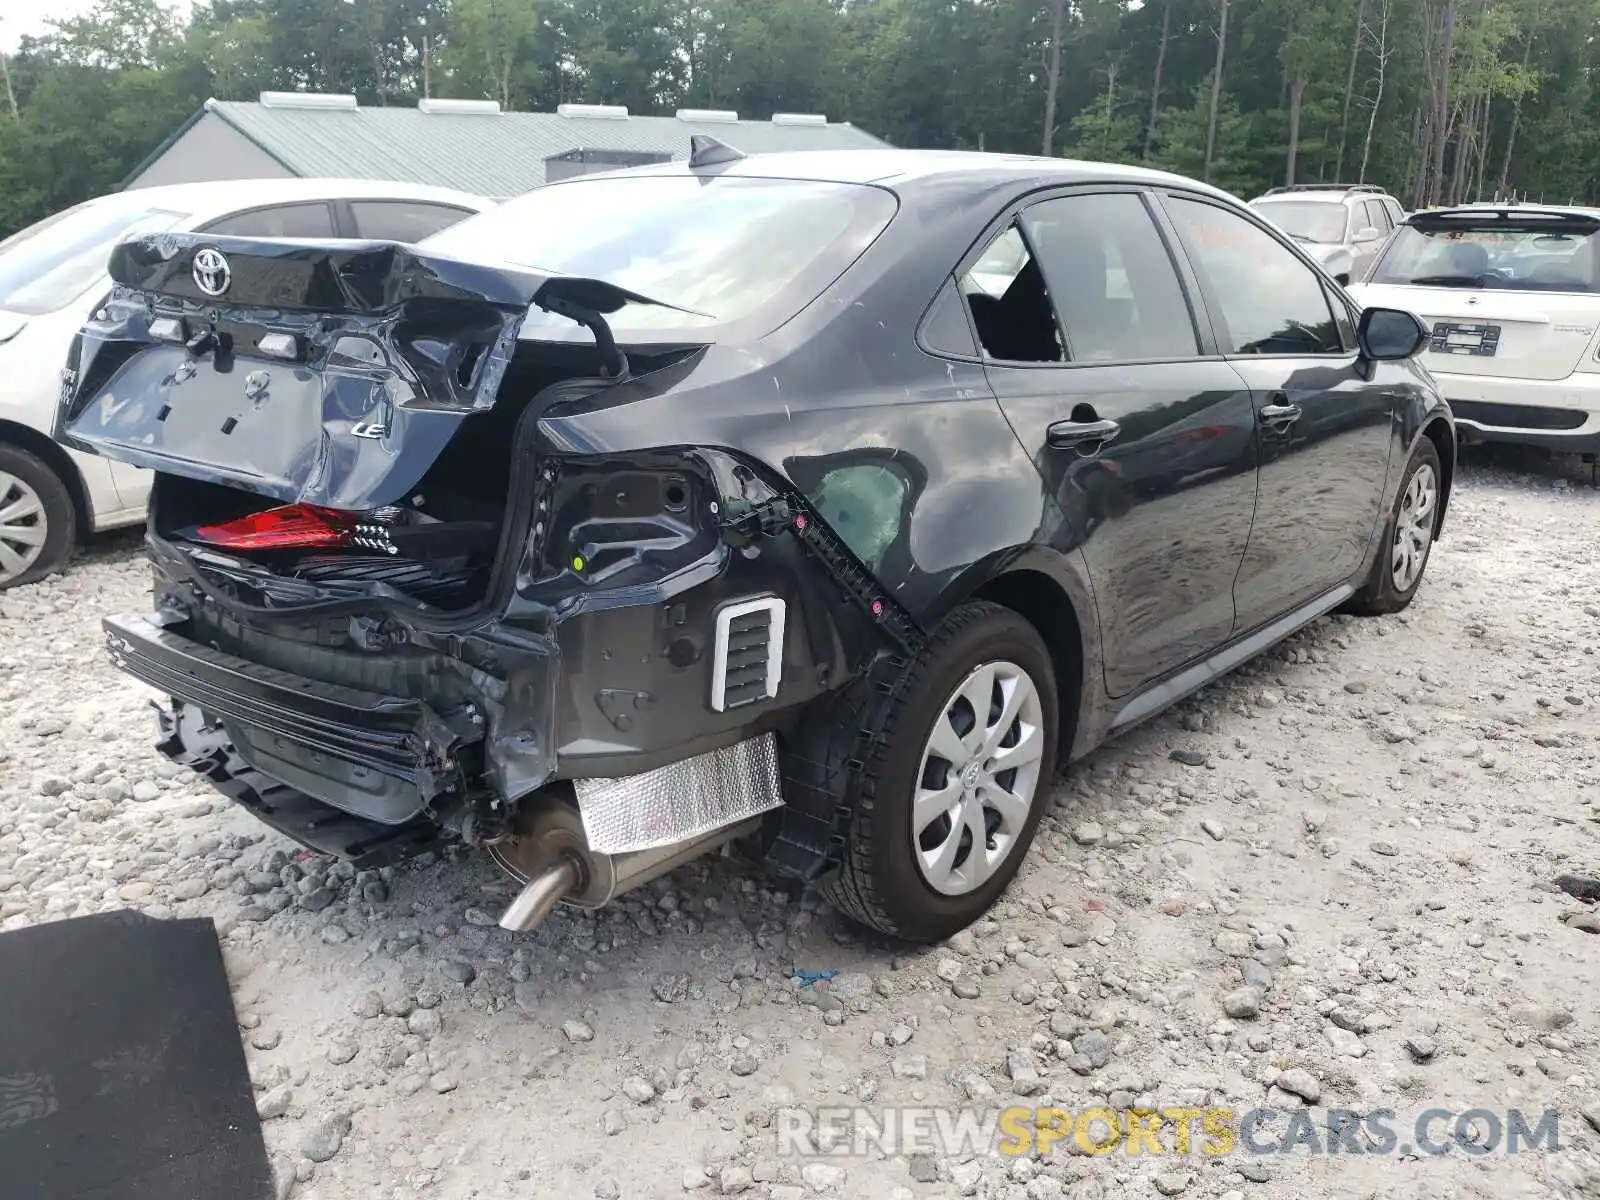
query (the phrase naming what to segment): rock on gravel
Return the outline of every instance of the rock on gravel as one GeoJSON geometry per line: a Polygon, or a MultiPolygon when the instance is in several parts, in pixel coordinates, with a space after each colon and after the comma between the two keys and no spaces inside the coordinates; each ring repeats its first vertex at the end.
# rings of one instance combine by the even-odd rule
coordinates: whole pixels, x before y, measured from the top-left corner
{"type": "Polygon", "coordinates": [[[1600,1133],[1600,1097],[1597,1097],[1581,1110],[1582,1117],[1596,1133],[1600,1133]]]}
{"type": "Polygon", "coordinates": [[[1321,1085],[1315,1077],[1302,1068],[1291,1068],[1280,1073],[1275,1080],[1276,1086],[1284,1091],[1299,1097],[1308,1104],[1315,1105],[1320,1101],[1322,1093],[1321,1085]]]}
{"type": "Polygon", "coordinates": [[[314,1163],[325,1163],[333,1159],[339,1152],[352,1127],[352,1118],[347,1114],[337,1114],[318,1121],[301,1139],[299,1148],[304,1157],[314,1163]]]}
{"type": "Polygon", "coordinates": [[[288,1111],[292,1098],[292,1089],[285,1084],[269,1089],[257,1098],[257,1108],[258,1118],[263,1121],[271,1120],[284,1116],[288,1111]]]}
{"type": "Polygon", "coordinates": [[[1223,1010],[1228,1017],[1238,1020],[1252,1020],[1260,1015],[1262,995],[1256,987],[1247,986],[1232,991],[1223,996],[1221,1003],[1223,1010]]]}

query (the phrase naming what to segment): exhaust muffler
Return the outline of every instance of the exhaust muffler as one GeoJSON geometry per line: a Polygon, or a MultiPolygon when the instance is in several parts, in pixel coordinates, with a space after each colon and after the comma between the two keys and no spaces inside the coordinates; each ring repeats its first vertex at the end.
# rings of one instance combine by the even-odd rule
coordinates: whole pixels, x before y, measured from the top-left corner
{"type": "Polygon", "coordinates": [[[595,852],[588,847],[581,815],[575,805],[556,795],[520,820],[512,834],[487,846],[498,865],[524,886],[499,918],[500,927],[517,932],[529,932],[543,922],[560,902],[593,910],[705,853],[758,830],[763,820],[759,816],[736,821],[682,841],[649,849],[613,854],[595,852]]]}

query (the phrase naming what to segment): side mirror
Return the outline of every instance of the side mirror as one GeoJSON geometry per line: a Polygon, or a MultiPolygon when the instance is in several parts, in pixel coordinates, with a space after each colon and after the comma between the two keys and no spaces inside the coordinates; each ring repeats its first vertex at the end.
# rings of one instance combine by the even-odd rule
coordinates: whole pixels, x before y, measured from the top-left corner
{"type": "Polygon", "coordinates": [[[1378,229],[1369,226],[1359,230],[1355,236],[1355,241],[1362,243],[1378,240],[1384,235],[1378,229]]]}
{"type": "Polygon", "coordinates": [[[1351,276],[1349,272],[1339,272],[1334,275],[1335,282],[1342,287],[1348,287],[1351,282],[1351,276]]]}
{"type": "Polygon", "coordinates": [[[1361,315],[1357,329],[1358,346],[1362,357],[1372,361],[1398,361],[1412,358],[1423,350],[1431,339],[1431,331],[1418,317],[1406,311],[1386,308],[1367,308],[1361,315]]]}

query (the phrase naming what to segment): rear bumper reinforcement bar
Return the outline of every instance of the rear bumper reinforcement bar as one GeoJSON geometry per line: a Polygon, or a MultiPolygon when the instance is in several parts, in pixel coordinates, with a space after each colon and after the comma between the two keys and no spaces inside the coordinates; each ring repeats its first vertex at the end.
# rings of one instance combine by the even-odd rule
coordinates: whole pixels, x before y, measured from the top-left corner
{"type": "Polygon", "coordinates": [[[425,797],[438,790],[442,775],[452,770],[455,752],[469,739],[422,701],[323,683],[237,658],[161,628],[146,616],[125,614],[104,618],[103,625],[112,662],[121,670],[171,696],[194,705],[213,718],[237,723],[416,784],[425,797]]]}

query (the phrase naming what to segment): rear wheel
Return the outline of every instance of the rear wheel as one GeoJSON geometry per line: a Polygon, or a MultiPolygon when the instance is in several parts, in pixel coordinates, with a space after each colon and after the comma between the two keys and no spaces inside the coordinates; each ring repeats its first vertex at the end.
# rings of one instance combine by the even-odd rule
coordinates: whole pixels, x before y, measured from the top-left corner
{"type": "Polygon", "coordinates": [[[75,529],[75,512],[70,492],[54,471],[37,457],[14,446],[0,445],[0,590],[37,580],[61,564],[71,551],[75,529]]]}
{"type": "Polygon", "coordinates": [[[937,941],[973,923],[992,905],[1016,873],[1038,826],[1054,776],[1059,710],[1052,659],[1039,634],[1020,615],[991,603],[965,604],[945,622],[900,681],[882,723],[849,784],[858,802],[841,873],[825,888],[829,899],[845,913],[883,932],[914,941],[937,941]]]}
{"type": "Polygon", "coordinates": [[[1432,547],[1442,495],[1442,470],[1437,450],[1431,440],[1422,438],[1412,454],[1387,523],[1384,543],[1367,581],[1343,608],[1354,615],[1380,615],[1398,612],[1408,607],[1420,586],[1432,547]]]}

